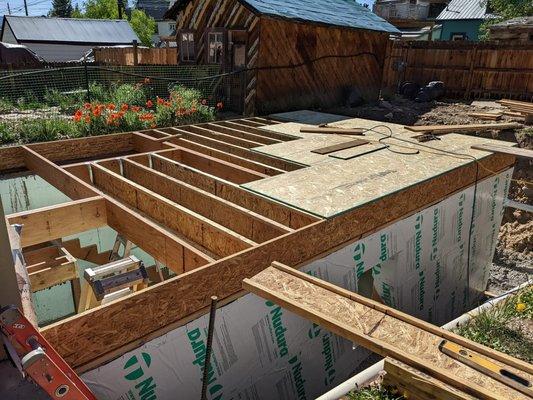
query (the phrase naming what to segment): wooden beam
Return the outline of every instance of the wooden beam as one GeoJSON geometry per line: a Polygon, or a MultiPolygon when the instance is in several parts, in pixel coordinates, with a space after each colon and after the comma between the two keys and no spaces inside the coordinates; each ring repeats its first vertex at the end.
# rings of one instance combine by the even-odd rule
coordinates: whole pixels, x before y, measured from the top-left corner
{"type": "Polygon", "coordinates": [[[94,188],[79,178],[64,170],[32,150],[24,148],[24,156],[30,161],[28,167],[37,174],[59,189],[66,187],[71,191],[76,190],[92,195],[87,197],[99,196],[104,197],[106,204],[107,225],[127,238],[169,268],[178,274],[182,273],[186,270],[193,269],[212,261],[214,259],[200,252],[178,237],[142,215],[130,209],[111,197],[94,188]]]}
{"type": "Polygon", "coordinates": [[[533,150],[525,148],[514,147],[497,145],[495,144],[483,144],[479,145],[474,145],[470,147],[473,149],[480,150],[488,152],[506,154],[511,155],[517,157],[529,159],[533,159],[533,150]]]}
{"type": "Polygon", "coordinates": [[[266,145],[275,144],[283,141],[254,133],[247,132],[242,130],[216,123],[208,123],[203,125],[199,125],[200,127],[204,127],[211,130],[233,136],[241,138],[258,143],[261,145],[266,145]]]}
{"type": "Polygon", "coordinates": [[[190,132],[207,137],[218,140],[245,148],[249,149],[252,148],[263,146],[263,144],[245,139],[226,134],[202,127],[193,125],[189,125],[185,126],[180,126],[178,130],[190,132]]]}
{"type": "MultiPolygon", "coordinates": [[[[477,169],[474,164],[469,164],[377,200],[332,219],[320,221],[294,232],[271,240],[191,272],[178,276],[121,300],[87,312],[81,315],[45,327],[42,332],[51,345],[75,368],[96,360],[100,363],[122,354],[125,344],[142,342],[155,333],[171,325],[176,329],[178,321],[183,321],[200,310],[207,311],[210,296],[215,295],[224,300],[241,291],[242,279],[253,276],[262,270],[273,261],[277,260],[289,265],[298,265],[369,234],[422,208],[439,201],[489,175],[485,169],[477,169]],[[124,327],[118,333],[117,326],[124,327]],[[147,303],[151,312],[146,312],[147,303]]],[[[491,171],[500,171],[514,164],[513,158],[505,155],[492,155],[480,161],[491,171]]]]}
{"type": "Polygon", "coordinates": [[[141,153],[166,149],[170,147],[163,142],[158,140],[155,138],[145,134],[142,132],[133,132],[133,139],[134,147],[136,151],[141,153]]]}
{"type": "Polygon", "coordinates": [[[282,142],[296,140],[300,138],[293,135],[280,132],[277,132],[266,129],[262,129],[262,127],[254,127],[244,124],[243,125],[243,120],[230,120],[228,121],[217,121],[217,124],[228,127],[251,133],[258,135],[272,138],[282,142]]]}
{"type": "Polygon", "coordinates": [[[174,160],[182,164],[234,183],[241,184],[268,177],[269,176],[264,174],[212,157],[208,156],[198,152],[175,145],[173,150],[166,150],[155,153],[174,160]]]}
{"type": "Polygon", "coordinates": [[[224,257],[256,245],[256,243],[184,207],[113,172],[108,170],[97,164],[92,164],[92,170],[94,184],[105,192],[123,201],[127,204],[139,210],[165,226],[182,235],[186,238],[218,256],[224,257]]]}
{"type": "Polygon", "coordinates": [[[184,147],[191,150],[214,157],[241,167],[247,168],[247,169],[258,172],[262,174],[271,176],[284,173],[285,171],[241,157],[215,149],[205,145],[197,143],[181,136],[180,138],[173,139],[171,143],[175,144],[180,147],[184,147]]]}
{"type": "Polygon", "coordinates": [[[22,224],[23,228],[21,236],[22,246],[25,247],[61,238],[105,226],[107,225],[107,218],[105,200],[101,197],[98,196],[66,203],[14,214],[8,215],[9,224],[22,224]]]}
{"type": "Polygon", "coordinates": [[[32,292],[35,292],[49,288],[53,286],[67,282],[78,278],[77,267],[75,262],[65,259],[57,265],[50,265],[29,274],[32,292]]]}
{"type": "MultiPolygon", "coordinates": [[[[415,368],[424,370],[432,376],[469,394],[483,399],[494,400],[505,398],[514,398],[517,392],[481,373],[472,373],[471,368],[442,354],[439,349],[442,339],[438,336],[396,318],[388,313],[389,307],[385,311],[377,310],[362,303],[353,297],[348,297],[352,292],[341,290],[332,290],[323,286],[321,280],[280,264],[268,268],[252,278],[243,280],[243,287],[253,293],[274,302],[282,307],[326,328],[330,331],[361,345],[366,348],[383,356],[390,356],[415,368]]],[[[503,366],[515,373],[510,366],[503,366]]]]}
{"type": "Polygon", "coordinates": [[[442,134],[451,133],[474,132],[491,130],[495,130],[518,129],[523,127],[523,125],[518,123],[502,123],[480,124],[452,125],[438,125],[416,126],[404,126],[404,128],[410,131],[420,133],[432,133],[437,135],[442,134]]]}
{"type": "MultiPolygon", "coordinates": [[[[244,158],[277,168],[278,169],[286,171],[292,171],[302,168],[302,166],[294,163],[264,154],[251,151],[251,150],[232,144],[226,142],[222,140],[215,139],[187,131],[181,130],[178,128],[167,128],[175,132],[179,132],[185,139],[219,150],[244,158]]],[[[169,143],[174,143],[176,139],[169,139],[169,143]]]]}
{"type": "Polygon", "coordinates": [[[58,166],[33,150],[25,146],[22,147],[27,169],[33,171],[73,200],[75,200],[97,196],[98,194],[79,178],[76,177],[70,174],[69,179],[65,179],[65,172],[58,166]]]}
{"type": "Polygon", "coordinates": [[[243,189],[237,185],[207,174],[187,168],[171,159],[158,155],[152,155],[152,165],[154,169],[179,180],[187,183],[254,212],[291,228],[297,229],[317,221],[318,218],[291,208],[243,189]]]}
{"type": "Polygon", "coordinates": [[[292,231],[284,226],[209,193],[150,168],[126,159],[123,164],[124,177],[197,213],[239,234],[259,243],[292,231]]]}

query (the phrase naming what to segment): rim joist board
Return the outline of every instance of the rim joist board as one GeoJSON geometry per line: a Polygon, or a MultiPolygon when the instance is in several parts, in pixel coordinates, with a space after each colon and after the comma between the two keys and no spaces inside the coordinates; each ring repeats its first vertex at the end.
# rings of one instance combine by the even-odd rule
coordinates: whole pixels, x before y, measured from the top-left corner
{"type": "Polygon", "coordinates": [[[274,302],[291,311],[380,355],[392,357],[477,398],[494,400],[499,399],[525,399],[530,397],[446,355],[438,349],[443,337],[456,339],[469,346],[470,351],[494,362],[501,367],[529,381],[533,379],[533,366],[461,338],[409,316],[398,312],[391,308],[335,286],[279,263],[274,264],[254,277],[243,281],[243,287],[254,294],[274,302]]]}

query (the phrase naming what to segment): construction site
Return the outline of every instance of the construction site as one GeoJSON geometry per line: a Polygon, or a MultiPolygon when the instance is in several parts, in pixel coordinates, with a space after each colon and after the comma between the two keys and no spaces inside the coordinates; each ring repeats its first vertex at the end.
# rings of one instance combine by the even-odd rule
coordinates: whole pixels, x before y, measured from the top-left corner
{"type": "Polygon", "coordinates": [[[533,398],[533,49],[531,43],[402,40],[400,29],[355,2],[318,0],[270,1],[248,0],[195,0],[174,2],[164,16],[176,24],[177,48],[158,49],[117,47],[95,51],[96,59],[109,64],[74,66],[0,74],[0,287],[0,400],[224,400],[405,400],[517,400],[533,398]],[[166,66],[139,65],[141,59],[166,66]]]}

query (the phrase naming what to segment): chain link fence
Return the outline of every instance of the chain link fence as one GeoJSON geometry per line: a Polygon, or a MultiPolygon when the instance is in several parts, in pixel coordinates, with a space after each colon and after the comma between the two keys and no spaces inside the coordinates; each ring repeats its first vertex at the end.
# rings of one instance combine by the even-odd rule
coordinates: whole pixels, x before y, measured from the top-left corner
{"type": "MultiPolygon", "coordinates": [[[[80,131],[79,126],[73,123],[79,110],[100,104],[117,110],[123,107],[138,109],[148,121],[152,112],[153,122],[148,125],[160,127],[176,122],[177,118],[161,117],[157,105],[168,106],[186,122],[197,122],[192,116],[192,111],[221,110],[240,112],[239,106],[244,103],[244,77],[239,74],[229,76],[222,74],[218,66],[172,66],[108,66],[78,65],[57,68],[47,68],[26,70],[0,71],[0,144],[25,143],[107,133],[133,129],[138,127],[125,117],[123,123],[109,127],[94,123],[94,115],[90,116],[91,121],[80,131]],[[171,94],[176,92],[187,100],[183,106],[170,105],[171,94]]],[[[196,116],[199,121],[208,117],[199,111],[196,116]]],[[[140,123],[139,128],[148,126],[140,123]]]]}

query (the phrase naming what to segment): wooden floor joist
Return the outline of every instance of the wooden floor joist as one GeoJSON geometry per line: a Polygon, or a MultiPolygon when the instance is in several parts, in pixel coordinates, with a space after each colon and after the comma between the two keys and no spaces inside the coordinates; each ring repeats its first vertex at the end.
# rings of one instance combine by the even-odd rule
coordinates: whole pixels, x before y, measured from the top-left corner
{"type": "Polygon", "coordinates": [[[233,120],[231,121],[218,121],[217,123],[218,125],[239,130],[260,136],[263,136],[271,138],[281,142],[287,141],[291,141],[297,139],[297,137],[286,134],[259,128],[244,124],[242,120],[233,120]]]}
{"type": "MultiPolygon", "coordinates": [[[[401,316],[391,308],[281,264],[274,263],[270,267],[253,277],[243,281],[243,287],[250,292],[276,303],[290,311],[295,313],[378,354],[392,357],[404,363],[428,373],[433,377],[462,391],[477,398],[492,400],[527,399],[524,394],[475,370],[440,352],[439,345],[443,339],[438,328],[424,329],[428,324],[406,315],[401,316]]],[[[501,362],[512,358],[475,343],[469,342],[469,350],[485,356],[509,371],[531,381],[533,380],[532,365],[514,359],[511,365],[501,362]]]]}
{"type": "Polygon", "coordinates": [[[180,126],[179,129],[182,130],[187,131],[219,140],[235,145],[245,148],[253,148],[263,146],[264,144],[239,137],[231,135],[226,134],[216,130],[210,129],[206,126],[201,126],[190,125],[186,126],[180,126]]]}
{"type": "Polygon", "coordinates": [[[217,123],[209,123],[202,126],[208,129],[218,132],[237,137],[246,139],[264,145],[279,143],[282,141],[274,139],[267,136],[249,132],[242,130],[237,127],[228,127],[229,123],[225,125],[217,123]]]}

